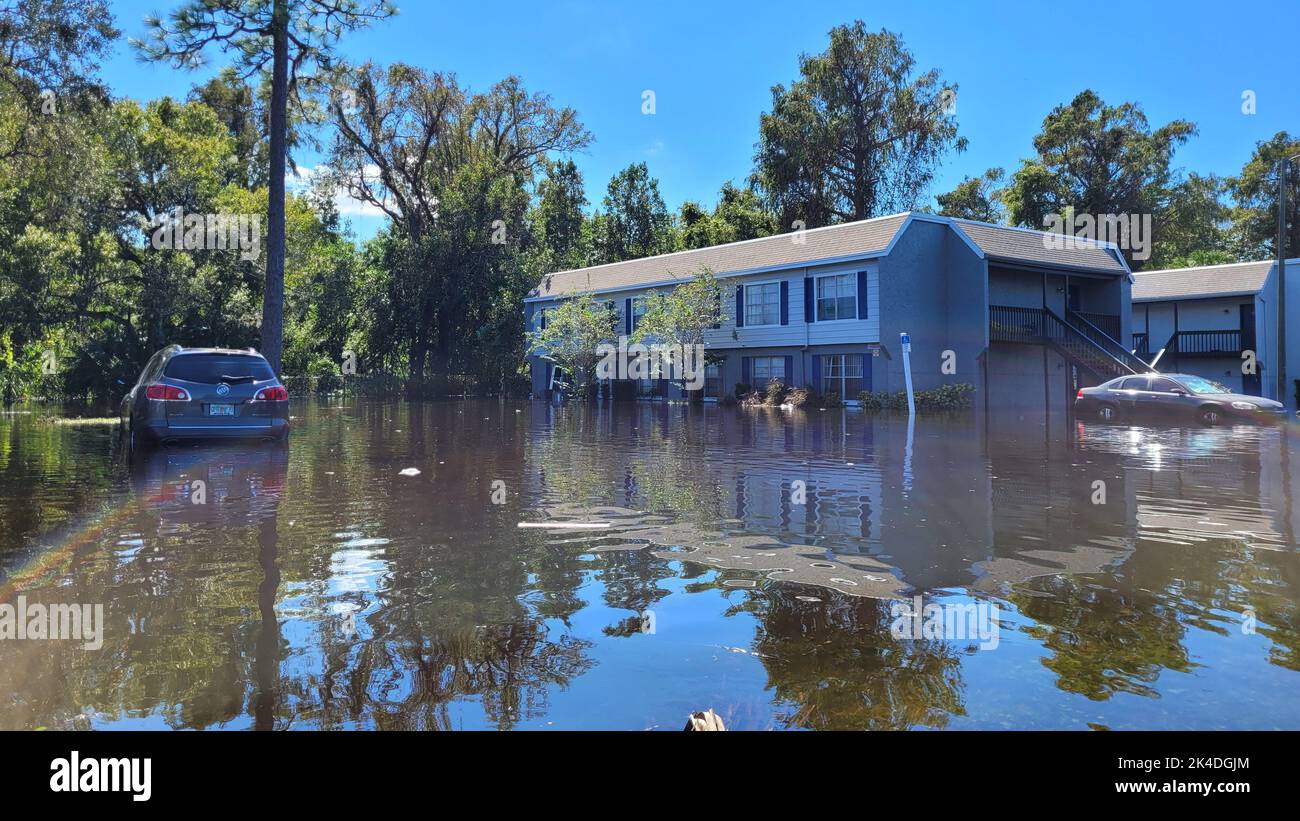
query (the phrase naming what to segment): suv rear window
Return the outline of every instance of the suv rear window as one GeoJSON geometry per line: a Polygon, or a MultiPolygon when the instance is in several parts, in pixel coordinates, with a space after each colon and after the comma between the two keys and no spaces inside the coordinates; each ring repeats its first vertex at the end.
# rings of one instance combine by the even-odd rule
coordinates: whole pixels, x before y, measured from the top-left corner
{"type": "Polygon", "coordinates": [[[250,381],[261,381],[273,379],[274,375],[267,361],[257,356],[221,354],[185,354],[176,356],[169,362],[165,370],[165,375],[170,378],[204,384],[215,384],[221,382],[250,381]]]}

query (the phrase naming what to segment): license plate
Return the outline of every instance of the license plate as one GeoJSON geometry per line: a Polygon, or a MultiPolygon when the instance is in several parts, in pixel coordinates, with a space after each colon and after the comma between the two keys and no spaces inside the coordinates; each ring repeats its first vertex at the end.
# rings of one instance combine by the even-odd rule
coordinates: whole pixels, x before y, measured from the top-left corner
{"type": "Polygon", "coordinates": [[[211,404],[209,407],[209,416],[234,416],[234,404],[211,404]]]}

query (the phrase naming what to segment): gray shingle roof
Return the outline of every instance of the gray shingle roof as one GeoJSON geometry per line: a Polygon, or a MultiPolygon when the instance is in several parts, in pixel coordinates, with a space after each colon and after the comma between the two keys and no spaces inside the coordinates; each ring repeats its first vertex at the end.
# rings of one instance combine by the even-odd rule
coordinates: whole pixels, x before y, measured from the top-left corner
{"type": "MultiPolygon", "coordinates": [[[[546,276],[529,296],[541,298],[591,291],[598,292],[688,278],[704,266],[720,277],[753,271],[821,264],[828,261],[865,256],[884,251],[912,214],[904,213],[805,231],[799,244],[792,233],[621,262],[557,272],[546,276]]],[[[1121,275],[1127,271],[1115,255],[1102,246],[1080,241],[1074,247],[1054,248],[1045,240],[1046,232],[992,225],[917,213],[916,218],[953,225],[990,259],[1103,271],[1121,275]]]]}
{"type": "Polygon", "coordinates": [[[867,254],[884,250],[907,218],[907,213],[805,231],[802,235],[803,243],[796,243],[794,234],[784,234],[687,251],[554,273],[545,277],[532,295],[542,296],[614,289],[690,277],[701,267],[708,267],[717,277],[744,271],[791,265],[814,264],[819,261],[867,254]]]}
{"type": "Polygon", "coordinates": [[[1035,230],[1014,228],[956,219],[951,222],[991,259],[1015,261],[1043,265],[1095,269],[1121,274],[1125,273],[1125,268],[1116,255],[1102,245],[1035,230]]]}
{"type": "MultiPolygon", "coordinates": [[[[1275,262],[1271,260],[1135,273],[1132,289],[1132,301],[1140,302],[1236,295],[1257,293],[1263,286],[1275,262]]],[[[1288,265],[1299,264],[1288,261],[1288,265]]]]}

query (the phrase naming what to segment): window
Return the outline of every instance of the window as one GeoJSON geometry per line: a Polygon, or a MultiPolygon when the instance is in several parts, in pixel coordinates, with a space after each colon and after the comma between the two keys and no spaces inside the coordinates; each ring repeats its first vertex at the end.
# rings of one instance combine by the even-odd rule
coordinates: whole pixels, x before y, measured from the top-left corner
{"type": "Polygon", "coordinates": [[[780,283],[773,282],[745,286],[744,324],[746,327],[764,325],[776,325],[780,323],[780,283]]]}
{"type": "Polygon", "coordinates": [[[1193,393],[1200,394],[1218,394],[1231,393],[1232,391],[1223,384],[1197,376],[1185,375],[1180,377],[1186,385],[1193,393]]]}
{"type": "Polygon", "coordinates": [[[832,392],[837,393],[843,400],[856,400],[863,387],[863,358],[861,354],[833,354],[822,356],[822,384],[819,388],[823,394],[832,392]]]}
{"type": "Polygon", "coordinates": [[[787,376],[785,369],[785,359],[782,355],[777,357],[752,357],[751,362],[751,371],[752,387],[757,390],[762,390],[772,378],[787,382],[787,376]]]}
{"type": "Polygon", "coordinates": [[[857,274],[843,274],[817,277],[817,321],[826,321],[857,318],[857,274]]]}
{"type": "Polygon", "coordinates": [[[534,318],[536,330],[540,331],[545,330],[550,321],[550,315],[556,310],[555,307],[544,307],[537,311],[534,318]]]}
{"type": "Polygon", "coordinates": [[[206,384],[225,382],[263,381],[273,379],[274,375],[267,361],[260,356],[231,354],[188,354],[174,357],[166,367],[166,376],[173,379],[206,384]]]}
{"type": "Polygon", "coordinates": [[[1148,379],[1144,376],[1131,377],[1126,379],[1119,385],[1119,389],[1124,390],[1147,390],[1148,379]]]}
{"type": "Polygon", "coordinates": [[[632,302],[632,330],[635,331],[646,311],[646,303],[644,298],[640,297],[635,297],[632,302]]]}
{"type": "Polygon", "coordinates": [[[721,368],[719,364],[714,363],[705,365],[704,394],[705,398],[711,398],[716,399],[720,397],[722,380],[721,377],[721,368]]]}
{"type": "Polygon", "coordinates": [[[1153,378],[1149,390],[1153,392],[1158,392],[1169,393],[1178,390],[1183,390],[1179,385],[1172,380],[1165,378],[1153,378]]]}

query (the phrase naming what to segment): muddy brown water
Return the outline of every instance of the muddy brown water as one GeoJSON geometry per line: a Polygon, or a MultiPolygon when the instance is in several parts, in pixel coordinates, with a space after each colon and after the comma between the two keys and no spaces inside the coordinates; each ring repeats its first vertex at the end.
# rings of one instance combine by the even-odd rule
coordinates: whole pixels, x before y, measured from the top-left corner
{"type": "Polygon", "coordinates": [[[110,424],[55,424],[47,407],[0,414],[0,605],[103,604],[102,647],[71,640],[0,638],[0,728],[453,729],[680,728],[689,712],[713,707],[732,728],[1300,728],[1300,565],[1295,538],[1300,436],[1283,428],[1156,428],[984,416],[922,417],[915,422],[845,410],[794,412],[639,403],[593,409],[491,401],[408,403],[325,399],[296,401],[289,445],[173,447],[128,461],[110,424]],[[952,610],[981,603],[996,613],[996,643],[971,635],[897,636],[898,607],[916,598],[952,610]]]}

